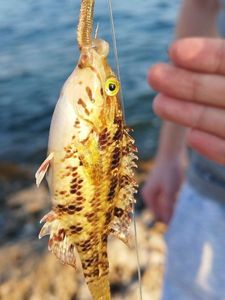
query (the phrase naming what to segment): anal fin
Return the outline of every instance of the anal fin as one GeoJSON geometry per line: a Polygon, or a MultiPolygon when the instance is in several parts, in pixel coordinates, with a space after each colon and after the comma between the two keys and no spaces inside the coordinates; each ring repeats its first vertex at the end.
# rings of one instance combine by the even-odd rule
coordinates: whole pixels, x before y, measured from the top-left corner
{"type": "Polygon", "coordinates": [[[59,218],[56,212],[52,211],[49,212],[49,213],[42,218],[41,222],[45,222],[39,234],[39,238],[41,238],[46,235],[50,235],[48,246],[49,251],[53,252],[56,256],[63,264],[67,264],[76,267],[76,251],[75,246],[72,240],[68,230],[62,219],[59,218]]]}
{"type": "Polygon", "coordinates": [[[35,175],[36,180],[36,184],[39,188],[39,186],[43,179],[49,167],[50,163],[50,161],[53,159],[54,155],[52,151],[41,165],[37,171],[35,175]]]}

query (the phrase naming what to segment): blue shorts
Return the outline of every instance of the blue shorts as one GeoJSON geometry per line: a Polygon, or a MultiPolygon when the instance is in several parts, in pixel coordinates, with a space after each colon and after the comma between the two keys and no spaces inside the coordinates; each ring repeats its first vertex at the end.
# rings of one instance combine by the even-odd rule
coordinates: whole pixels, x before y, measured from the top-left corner
{"type": "Polygon", "coordinates": [[[221,199],[221,202],[200,195],[196,190],[186,183],[181,190],[174,215],[166,235],[167,253],[166,269],[164,281],[163,293],[162,300],[225,300],[225,199],[221,199]]]}

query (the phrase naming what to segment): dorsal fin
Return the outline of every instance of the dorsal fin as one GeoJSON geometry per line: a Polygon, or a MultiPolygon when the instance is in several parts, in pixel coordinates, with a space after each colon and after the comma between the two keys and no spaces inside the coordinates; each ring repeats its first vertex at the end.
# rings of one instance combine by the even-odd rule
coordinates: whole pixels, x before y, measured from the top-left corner
{"type": "Polygon", "coordinates": [[[134,153],[136,150],[133,145],[133,139],[128,133],[126,129],[124,129],[123,140],[123,149],[124,155],[122,159],[121,165],[120,176],[120,189],[117,195],[115,208],[114,209],[114,217],[111,224],[111,233],[115,236],[122,240],[124,243],[129,244],[129,234],[130,224],[132,220],[133,212],[133,207],[135,202],[134,195],[137,185],[133,177],[133,169],[136,165],[134,160],[138,159],[134,153]]]}

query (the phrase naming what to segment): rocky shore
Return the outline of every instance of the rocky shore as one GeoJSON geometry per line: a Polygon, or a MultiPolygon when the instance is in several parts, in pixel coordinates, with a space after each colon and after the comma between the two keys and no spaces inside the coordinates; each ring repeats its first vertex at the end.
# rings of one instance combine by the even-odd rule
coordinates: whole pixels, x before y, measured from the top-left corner
{"type": "MultiPolygon", "coordinates": [[[[47,237],[39,241],[37,237],[41,226],[38,221],[50,209],[50,203],[46,186],[42,185],[38,190],[33,183],[32,171],[12,166],[0,165],[0,182],[2,186],[0,197],[0,224],[1,228],[0,235],[0,299],[7,300],[89,300],[90,296],[83,279],[80,265],[76,271],[70,267],[63,265],[47,250],[47,237]]],[[[137,196],[137,221],[138,243],[142,278],[143,300],[158,300],[160,296],[164,263],[165,247],[163,237],[166,227],[159,223],[154,224],[150,212],[144,209],[140,195],[137,196]]],[[[113,300],[135,300],[139,298],[136,252],[133,244],[129,249],[120,241],[110,237],[109,244],[110,277],[112,297],[113,300]]],[[[140,187],[148,171],[152,166],[152,162],[140,162],[137,177],[140,187]]],[[[132,236],[134,235],[132,227],[132,236]]]]}

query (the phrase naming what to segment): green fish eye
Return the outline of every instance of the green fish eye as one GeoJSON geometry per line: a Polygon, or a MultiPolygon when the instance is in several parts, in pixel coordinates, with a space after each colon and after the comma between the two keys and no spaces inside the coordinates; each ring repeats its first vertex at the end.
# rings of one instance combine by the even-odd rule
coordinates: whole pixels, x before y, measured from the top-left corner
{"type": "Polygon", "coordinates": [[[107,79],[105,83],[105,90],[106,94],[110,96],[114,96],[117,95],[120,89],[120,84],[118,80],[114,77],[111,77],[107,79]]]}

